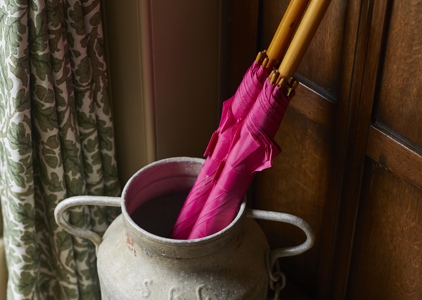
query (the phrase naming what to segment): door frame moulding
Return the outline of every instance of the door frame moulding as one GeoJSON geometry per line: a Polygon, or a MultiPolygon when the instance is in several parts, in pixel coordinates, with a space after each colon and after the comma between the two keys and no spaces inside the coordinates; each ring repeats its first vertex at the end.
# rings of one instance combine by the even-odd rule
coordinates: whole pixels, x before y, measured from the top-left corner
{"type": "Polygon", "coordinates": [[[332,185],[328,201],[327,209],[324,213],[323,235],[322,239],[327,251],[322,251],[320,258],[321,268],[318,299],[345,299],[347,290],[357,216],[359,205],[368,138],[370,131],[372,112],[379,76],[380,65],[383,55],[383,46],[385,42],[385,34],[388,28],[388,20],[390,4],[388,0],[373,1],[369,0],[349,1],[345,46],[345,55],[343,63],[343,79],[335,123],[335,160],[331,171],[332,185]]]}

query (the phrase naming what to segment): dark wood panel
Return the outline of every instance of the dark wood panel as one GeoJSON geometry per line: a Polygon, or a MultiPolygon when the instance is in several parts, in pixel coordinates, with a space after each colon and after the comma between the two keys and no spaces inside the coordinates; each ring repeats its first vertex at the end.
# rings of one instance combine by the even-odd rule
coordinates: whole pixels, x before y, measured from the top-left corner
{"type": "Polygon", "coordinates": [[[422,229],[422,192],[383,167],[368,159],[364,178],[363,197],[358,220],[357,239],[355,244],[347,299],[372,300],[380,299],[385,300],[417,300],[422,299],[422,237],[421,233],[422,229]]]}
{"type": "MultiPolygon", "coordinates": [[[[289,213],[299,216],[308,222],[316,233],[316,244],[311,250],[299,256],[286,258],[280,260],[282,270],[286,272],[288,279],[296,283],[299,288],[308,293],[311,297],[315,297],[318,262],[318,256],[320,249],[319,241],[324,207],[329,183],[327,166],[331,164],[332,154],[331,156],[332,136],[327,130],[290,107],[287,112],[275,139],[282,149],[282,153],[274,160],[273,166],[257,175],[253,191],[255,208],[289,213]]],[[[280,224],[272,222],[262,222],[262,226],[267,235],[272,248],[298,244],[303,242],[305,238],[303,233],[290,225],[280,224]]]]}
{"type": "Polygon", "coordinates": [[[348,1],[340,0],[332,0],[326,14],[319,27],[299,67],[297,72],[318,85],[327,90],[331,97],[338,98],[340,90],[341,78],[341,71],[343,56],[344,35],[346,22],[345,21],[348,1]]]}
{"type": "Polygon", "coordinates": [[[290,0],[281,0],[277,1],[273,0],[261,0],[260,4],[258,36],[258,48],[261,50],[267,49],[276,31],[289,4],[290,0]]]}
{"type": "Polygon", "coordinates": [[[319,95],[317,91],[312,90],[311,88],[301,84],[296,90],[296,96],[291,100],[290,107],[314,122],[322,126],[329,131],[333,130],[334,117],[336,108],[334,103],[331,102],[319,95]]]}
{"type": "MultiPolygon", "coordinates": [[[[335,150],[336,156],[333,171],[333,186],[330,192],[330,206],[325,215],[324,240],[332,239],[331,247],[328,253],[329,257],[328,268],[321,278],[322,291],[320,299],[343,299],[346,292],[350,264],[351,252],[354,239],[355,223],[361,188],[362,177],[364,166],[367,140],[380,61],[380,55],[383,43],[383,34],[385,30],[387,7],[387,1],[369,1],[365,0],[360,3],[350,2],[349,12],[353,17],[348,24],[347,31],[351,38],[356,33],[355,44],[345,52],[348,63],[344,79],[348,79],[350,74],[350,82],[343,81],[336,123],[336,145],[335,150]],[[350,52],[353,48],[353,64],[350,65],[350,52]]],[[[352,40],[348,40],[349,45],[352,40]]]]}
{"type": "Polygon", "coordinates": [[[385,59],[382,80],[380,85],[379,100],[376,117],[378,122],[389,128],[420,149],[422,149],[422,126],[420,126],[422,119],[422,107],[421,103],[422,91],[422,22],[420,22],[422,13],[422,0],[410,0],[408,1],[392,1],[391,19],[387,38],[388,40],[385,51],[385,59]]]}
{"type": "Polygon", "coordinates": [[[398,176],[416,186],[417,188],[422,189],[422,155],[408,146],[396,138],[390,135],[381,129],[371,126],[368,139],[367,155],[375,161],[391,170],[398,176]]]}
{"type": "MultiPolygon", "coordinates": [[[[342,61],[342,52],[344,40],[345,20],[347,5],[347,1],[339,0],[332,0],[329,8],[298,69],[298,73],[309,80],[322,87],[329,94],[334,98],[338,98],[341,77],[340,76],[342,61]]],[[[282,1],[274,0],[268,1],[261,1],[260,27],[258,34],[258,45],[259,49],[266,49],[268,46],[287,7],[289,1],[284,0],[282,1]]]]}

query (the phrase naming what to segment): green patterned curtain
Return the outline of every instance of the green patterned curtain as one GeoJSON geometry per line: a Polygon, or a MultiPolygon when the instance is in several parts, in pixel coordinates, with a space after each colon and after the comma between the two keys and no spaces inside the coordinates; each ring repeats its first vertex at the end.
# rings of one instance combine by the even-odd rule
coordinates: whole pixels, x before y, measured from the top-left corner
{"type": "MultiPolygon", "coordinates": [[[[7,299],[100,299],[94,246],[88,241],[74,238],[58,227],[55,222],[53,213],[57,204],[67,197],[84,194],[117,196],[121,192],[118,184],[110,106],[107,90],[107,73],[104,55],[102,24],[99,0],[0,0],[0,191],[7,264],[9,275],[7,299]]],[[[75,225],[103,233],[118,212],[107,208],[93,207],[78,207],[69,212],[69,221],[75,225]]]]}

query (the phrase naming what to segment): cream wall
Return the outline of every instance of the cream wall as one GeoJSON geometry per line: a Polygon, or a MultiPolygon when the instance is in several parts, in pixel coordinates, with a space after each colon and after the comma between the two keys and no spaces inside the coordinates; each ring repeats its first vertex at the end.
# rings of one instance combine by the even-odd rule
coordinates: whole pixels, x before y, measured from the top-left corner
{"type": "Polygon", "coordinates": [[[117,154],[120,178],[123,184],[137,170],[148,163],[163,158],[175,156],[190,156],[201,157],[207,145],[212,132],[217,128],[220,109],[220,74],[224,71],[221,67],[222,42],[220,37],[222,29],[221,24],[223,9],[219,0],[189,0],[179,1],[153,0],[128,0],[123,3],[118,1],[105,1],[106,41],[108,45],[108,54],[111,83],[117,154]]]}

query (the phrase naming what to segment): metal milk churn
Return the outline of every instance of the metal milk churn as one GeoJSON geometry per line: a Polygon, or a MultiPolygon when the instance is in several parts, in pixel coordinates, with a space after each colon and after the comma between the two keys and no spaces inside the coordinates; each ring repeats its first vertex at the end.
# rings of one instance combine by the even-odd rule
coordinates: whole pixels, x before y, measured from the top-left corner
{"type": "Polygon", "coordinates": [[[315,238],[309,225],[300,218],[287,214],[256,210],[248,210],[244,199],[236,217],[229,226],[214,235],[194,240],[175,240],[166,238],[188,193],[201,169],[204,159],[179,157],[158,161],[139,170],[127,183],[120,198],[88,196],[79,196],[66,199],[56,207],[55,214],[57,223],[73,235],[89,239],[96,245],[98,274],[100,279],[102,299],[124,300],[135,299],[211,300],[248,299],[267,299],[268,287],[274,288],[276,296],[284,284],[284,276],[279,270],[277,261],[278,257],[297,255],[311,248],[315,238]],[[77,205],[98,205],[121,206],[122,214],[113,221],[102,238],[93,232],[75,227],[66,222],[63,212],[68,208],[77,205]],[[292,224],[302,229],[308,238],[299,246],[271,251],[263,232],[253,218],[270,220],[292,224]]]}

